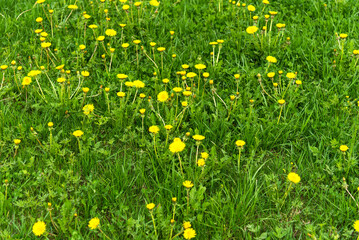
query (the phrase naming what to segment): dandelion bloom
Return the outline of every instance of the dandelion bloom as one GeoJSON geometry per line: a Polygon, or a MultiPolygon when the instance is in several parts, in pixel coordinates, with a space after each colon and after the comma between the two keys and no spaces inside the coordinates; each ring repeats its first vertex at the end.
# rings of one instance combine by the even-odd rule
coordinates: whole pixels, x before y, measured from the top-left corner
{"type": "Polygon", "coordinates": [[[62,83],[66,81],[66,79],[64,78],[58,78],[57,81],[58,83],[62,83]]]}
{"type": "Polygon", "coordinates": [[[201,135],[194,135],[192,136],[194,140],[199,141],[201,141],[205,139],[205,136],[201,135]]]}
{"type": "Polygon", "coordinates": [[[187,188],[192,188],[194,185],[191,181],[187,180],[183,182],[183,186],[187,188]]]}
{"type": "Polygon", "coordinates": [[[41,45],[42,48],[47,48],[51,46],[51,43],[49,42],[45,42],[41,43],[41,45]]]}
{"type": "Polygon", "coordinates": [[[271,63],[277,63],[277,59],[276,58],[271,56],[267,56],[266,60],[271,63]]]}
{"type": "Polygon", "coordinates": [[[247,7],[250,12],[256,11],[255,10],[256,8],[252,5],[248,5],[248,7],[247,7]]]}
{"type": "Polygon", "coordinates": [[[204,78],[208,78],[210,74],[208,72],[204,72],[203,75],[204,78]]]}
{"type": "Polygon", "coordinates": [[[289,181],[290,181],[296,184],[300,182],[301,178],[300,177],[297,173],[291,172],[290,172],[287,177],[289,181]]]}
{"type": "Polygon", "coordinates": [[[108,36],[112,36],[110,37],[115,36],[116,36],[117,32],[115,30],[111,29],[107,29],[105,32],[105,34],[108,36]]]}
{"type": "Polygon", "coordinates": [[[54,123],[53,122],[49,122],[48,125],[48,127],[53,127],[54,125],[54,123]]]}
{"type": "Polygon", "coordinates": [[[36,22],[41,23],[43,20],[43,18],[39,17],[37,19],[36,17],[36,22]]]}
{"type": "Polygon", "coordinates": [[[154,42],[150,42],[150,46],[152,47],[156,46],[156,43],[154,42]]]}
{"type": "Polygon", "coordinates": [[[21,140],[19,139],[14,139],[14,143],[15,145],[19,145],[21,142],[21,140]]]}
{"type": "Polygon", "coordinates": [[[122,79],[126,79],[128,76],[124,74],[117,74],[117,78],[122,79]]]}
{"type": "Polygon", "coordinates": [[[135,80],[133,83],[133,86],[137,88],[144,88],[145,87],[145,83],[143,83],[143,82],[139,80],[135,80]]]}
{"type": "Polygon", "coordinates": [[[39,4],[44,3],[46,1],[44,0],[37,0],[36,3],[39,4]]]}
{"type": "Polygon", "coordinates": [[[339,151],[345,152],[349,149],[348,146],[344,145],[341,145],[339,149],[341,150],[339,151]]]}
{"type": "Polygon", "coordinates": [[[87,71],[82,71],[81,74],[82,76],[87,77],[89,76],[89,72],[87,71]]]}
{"type": "Polygon", "coordinates": [[[189,65],[187,64],[183,64],[182,67],[184,69],[188,69],[189,67],[189,65]]]}
{"type": "Polygon", "coordinates": [[[155,206],[155,204],[154,203],[150,203],[146,205],[146,207],[148,210],[152,210],[155,206]]]}
{"type": "Polygon", "coordinates": [[[45,233],[46,229],[46,225],[43,221],[39,221],[37,222],[33,225],[32,232],[33,230],[33,232],[36,236],[40,236],[45,233]]]}
{"type": "Polygon", "coordinates": [[[272,78],[276,75],[275,74],[274,72],[269,72],[267,75],[267,77],[272,78]]]}
{"type": "Polygon", "coordinates": [[[83,89],[82,87],[83,92],[85,93],[89,92],[90,89],[88,87],[84,87],[83,89]]]}
{"type": "Polygon", "coordinates": [[[188,222],[184,222],[183,225],[183,227],[184,229],[191,228],[191,223],[187,221],[188,222]]]}
{"type": "Polygon", "coordinates": [[[93,230],[97,228],[100,223],[100,222],[99,218],[95,217],[96,218],[92,218],[89,222],[88,227],[93,230]]]}
{"type": "Polygon", "coordinates": [[[173,91],[177,93],[182,92],[183,89],[180,87],[176,87],[172,89],[174,90],[173,91]]]}
{"type": "Polygon", "coordinates": [[[69,5],[68,8],[72,10],[74,10],[78,9],[78,6],[76,5],[69,5]]]}
{"type": "Polygon", "coordinates": [[[174,127],[171,125],[166,125],[163,127],[167,130],[170,130],[174,127]]]}
{"type": "Polygon", "coordinates": [[[190,239],[195,238],[196,234],[195,230],[192,228],[187,228],[186,230],[185,228],[183,235],[185,239],[190,239]]]}
{"type": "Polygon", "coordinates": [[[118,91],[117,96],[123,98],[121,97],[125,97],[126,94],[123,92],[119,92],[118,91]]]}
{"type": "Polygon", "coordinates": [[[186,76],[190,78],[195,78],[193,77],[197,76],[197,74],[193,72],[189,72],[189,74],[188,72],[186,76]]]}
{"type": "Polygon", "coordinates": [[[131,7],[128,5],[123,5],[122,9],[126,11],[127,10],[131,7]]]}
{"type": "Polygon", "coordinates": [[[23,86],[31,85],[30,84],[32,81],[30,77],[24,77],[22,83],[23,86]]]}
{"type": "Polygon", "coordinates": [[[343,34],[343,33],[339,35],[340,37],[340,38],[344,39],[348,37],[348,34],[343,34]]]}
{"type": "Polygon", "coordinates": [[[65,65],[63,64],[61,65],[60,65],[54,68],[57,70],[62,70],[63,69],[65,65]]]}
{"type": "Polygon", "coordinates": [[[141,43],[141,40],[133,40],[133,43],[137,45],[137,44],[141,43]]]}
{"type": "Polygon", "coordinates": [[[84,50],[86,47],[86,46],[82,44],[80,45],[79,46],[80,50],[84,50]]]}
{"type": "Polygon", "coordinates": [[[160,52],[166,51],[165,50],[165,48],[164,47],[160,47],[156,49],[160,52]]]}
{"type": "Polygon", "coordinates": [[[278,103],[281,105],[282,105],[286,102],[285,101],[284,99],[280,99],[279,101],[278,99],[278,103]]]}
{"type": "Polygon", "coordinates": [[[98,26],[94,24],[93,24],[89,25],[90,30],[91,29],[95,29],[99,27],[98,26]]]}
{"type": "Polygon", "coordinates": [[[181,105],[184,107],[187,107],[188,106],[188,102],[187,101],[183,101],[182,103],[181,101],[181,105]]]}
{"type": "Polygon", "coordinates": [[[185,144],[180,138],[175,138],[171,144],[169,145],[169,149],[172,153],[176,153],[181,152],[183,151],[186,145],[185,144]]]}
{"type": "Polygon", "coordinates": [[[105,38],[105,36],[99,36],[98,38],[97,36],[97,41],[103,41],[105,38]]]}
{"type": "Polygon", "coordinates": [[[288,74],[287,72],[286,77],[290,79],[294,79],[296,76],[296,74],[291,72],[289,73],[288,74]]]}
{"type": "Polygon", "coordinates": [[[201,70],[206,68],[207,67],[203,64],[196,64],[195,67],[196,69],[201,70]]]}
{"type": "Polygon", "coordinates": [[[152,133],[157,134],[159,131],[160,130],[158,126],[153,126],[149,127],[149,132],[152,133]]]}
{"type": "Polygon", "coordinates": [[[203,159],[207,159],[209,156],[210,155],[206,152],[202,152],[201,155],[201,156],[203,159]]]}
{"type": "Polygon", "coordinates": [[[167,101],[167,100],[169,97],[168,93],[165,91],[160,92],[157,96],[157,100],[160,102],[164,102],[167,101]]]}
{"type": "Polygon", "coordinates": [[[302,83],[302,81],[301,80],[297,80],[294,82],[298,85],[301,85],[302,83]]]}
{"type": "Polygon", "coordinates": [[[146,110],[147,109],[141,109],[138,111],[142,114],[144,114],[146,110]]]}
{"type": "Polygon", "coordinates": [[[356,220],[353,225],[353,226],[355,230],[355,231],[359,232],[359,220],[356,220]]]}
{"type": "Polygon", "coordinates": [[[238,140],[234,143],[239,147],[243,147],[246,143],[246,142],[242,140],[238,140]]]}
{"type": "Polygon", "coordinates": [[[84,132],[80,130],[77,130],[73,132],[73,135],[76,137],[81,137],[84,133],[84,132]]]}
{"type": "Polygon", "coordinates": [[[198,159],[197,164],[200,168],[201,167],[205,165],[205,160],[203,158],[199,158],[201,159],[198,159]]]}
{"type": "Polygon", "coordinates": [[[88,104],[84,106],[82,110],[83,110],[85,115],[88,115],[94,111],[94,105],[92,104],[88,104]]]}
{"type": "Polygon", "coordinates": [[[258,31],[258,27],[254,26],[249,26],[248,28],[247,26],[246,32],[249,34],[253,34],[258,31]]]}
{"type": "Polygon", "coordinates": [[[121,45],[124,49],[125,48],[129,47],[129,43],[124,43],[121,45]]]}
{"type": "Polygon", "coordinates": [[[150,5],[157,7],[159,6],[160,2],[159,2],[156,0],[151,0],[150,3],[150,5]]]}

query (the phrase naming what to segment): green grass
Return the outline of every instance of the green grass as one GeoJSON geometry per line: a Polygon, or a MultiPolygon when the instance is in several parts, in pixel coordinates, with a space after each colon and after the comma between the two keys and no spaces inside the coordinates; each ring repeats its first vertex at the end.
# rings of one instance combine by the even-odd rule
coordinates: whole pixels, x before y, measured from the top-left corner
{"type": "MultiPolygon", "coordinates": [[[[46,0],[43,8],[32,1],[0,0],[0,65],[10,66],[0,72],[0,80],[4,79],[0,92],[0,239],[170,239],[171,228],[176,239],[184,239],[182,223],[189,220],[197,234],[196,239],[356,239],[358,235],[353,228],[354,221],[358,220],[358,126],[358,67],[352,50],[359,49],[357,15],[359,3],[353,0],[328,2],[303,0],[272,1],[267,7],[260,1],[246,3],[247,7],[239,7],[225,0],[218,11],[219,0],[202,0],[162,1],[158,8],[149,5],[149,1],[143,1],[140,18],[132,2],[133,17],[127,17],[120,1],[77,1],[78,9],[66,20],[71,11],[66,7],[76,1],[46,0]],[[178,101],[172,89],[185,84],[177,73],[183,64],[190,64],[188,71],[198,72],[194,65],[204,63],[210,76],[206,82],[203,77],[197,90],[198,76],[194,78],[193,95],[186,98],[180,93],[178,101]],[[34,20],[42,16],[45,30],[49,35],[45,40],[52,43],[49,61],[34,30],[43,27],[34,20]],[[120,73],[128,75],[127,81],[142,80],[147,86],[137,90],[123,85],[122,90],[127,95],[122,99],[117,96],[122,82],[115,76],[120,73]],[[186,143],[185,150],[179,153],[185,171],[182,176],[177,155],[170,152],[169,146],[177,136],[186,143]],[[209,153],[205,167],[196,166],[197,145],[193,137],[196,133],[206,137],[199,146],[199,152],[209,153]],[[156,42],[155,61],[158,67],[139,50],[139,68],[137,64],[134,39],[139,39],[147,54],[153,58],[150,42],[156,42]],[[257,8],[251,16],[259,15],[257,37],[247,34],[246,27],[254,25],[246,8],[251,4],[257,8]],[[105,29],[116,29],[117,35],[111,38],[106,35],[104,48],[94,37],[90,24],[97,24],[96,36],[105,35],[105,29]],[[272,31],[265,36],[261,31],[268,11],[279,11],[273,20],[272,31]],[[279,82],[279,70],[283,71],[280,82],[289,90],[278,95],[266,73],[275,72],[274,82],[279,82]],[[224,40],[217,63],[213,66],[210,41],[224,40]],[[29,72],[43,67],[42,73],[26,87],[18,86],[29,72]],[[31,229],[38,220],[46,222],[46,233],[36,238],[31,229]],[[285,194],[290,184],[287,178],[288,172],[297,172],[302,179],[285,194]],[[288,72],[295,72],[303,84],[298,87],[285,77],[288,72]],[[165,90],[174,95],[164,103],[157,102],[157,94],[165,90]],[[87,225],[94,216],[100,218],[100,229],[90,230],[87,225]],[[336,34],[347,33],[348,37],[340,42],[345,43],[342,57],[336,34]],[[156,153],[152,134],[147,129],[154,124],[161,129],[156,136],[156,153]],[[93,103],[95,110],[89,115],[83,115],[82,106],[93,103]],[[189,205],[186,188],[181,183],[187,179],[195,184],[189,192],[189,205]],[[244,140],[239,170],[237,140],[244,140]],[[175,223],[170,223],[174,206],[171,197],[177,197],[175,223]],[[82,87],[90,88],[85,99],[82,90],[74,94],[80,80],[82,87]],[[163,72],[161,68],[161,55],[156,48],[165,46],[163,72]],[[61,84],[56,81],[60,77],[67,78],[61,101],[61,84]],[[79,141],[71,134],[77,129],[85,133],[79,141]],[[68,75],[54,68],[62,64],[71,71],[68,75]],[[82,14],[85,10],[91,17],[86,24],[86,37],[84,37],[85,21],[82,14]],[[48,9],[53,9],[53,37],[49,18],[48,9]],[[278,36],[277,23],[286,23],[285,29],[278,36]],[[279,61],[268,66],[267,56],[274,56],[279,61]],[[277,124],[281,106],[276,102],[282,98],[286,101],[277,124]],[[168,137],[163,122],[173,125],[168,137]],[[152,202],[157,205],[151,213],[145,205],[152,202]],[[349,149],[344,155],[339,149],[340,145],[347,145],[349,149]],[[124,41],[130,44],[125,53],[121,45],[124,41]],[[89,71],[90,76],[84,79],[80,71],[89,71]],[[116,49],[112,55],[105,52],[111,47],[116,49]],[[125,23],[122,41],[120,23],[125,23]],[[167,86],[161,82],[164,78],[171,79],[167,86]],[[147,110],[142,119],[139,110],[143,108],[147,110]],[[109,22],[105,18],[104,9],[108,9],[109,22]],[[181,102],[187,100],[189,107],[182,107],[181,102]],[[81,44],[86,45],[85,52],[78,49],[81,44]],[[51,132],[47,122],[54,122],[51,132]],[[258,73],[266,93],[260,86],[258,73]],[[155,230],[150,213],[154,214],[155,230]],[[17,147],[14,139],[22,140],[17,147]],[[239,81],[233,76],[240,73],[239,81]],[[141,100],[139,93],[147,96],[141,100]],[[50,214],[48,203],[52,204],[50,214]]],[[[218,44],[214,50],[217,59],[218,44]]]]}

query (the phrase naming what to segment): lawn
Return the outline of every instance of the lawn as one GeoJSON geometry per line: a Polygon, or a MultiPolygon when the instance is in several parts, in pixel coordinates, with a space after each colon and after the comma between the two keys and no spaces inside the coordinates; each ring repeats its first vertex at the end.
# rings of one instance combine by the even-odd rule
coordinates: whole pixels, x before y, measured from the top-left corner
{"type": "Polygon", "coordinates": [[[313,1],[309,0],[255,1],[197,0],[148,0],[137,2],[125,0],[0,0],[0,239],[7,239],[232,239],[358,239],[359,232],[359,177],[358,154],[359,102],[358,71],[359,50],[358,0],[313,1]]]}

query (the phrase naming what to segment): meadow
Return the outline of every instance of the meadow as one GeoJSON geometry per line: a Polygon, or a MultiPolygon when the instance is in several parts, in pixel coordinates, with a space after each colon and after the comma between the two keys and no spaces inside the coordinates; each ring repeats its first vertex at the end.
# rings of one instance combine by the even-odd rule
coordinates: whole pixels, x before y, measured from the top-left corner
{"type": "Polygon", "coordinates": [[[131,0],[0,0],[0,239],[211,239],[215,240],[230,239],[359,239],[359,185],[358,146],[359,110],[358,85],[359,35],[358,22],[359,2],[354,0],[270,0],[242,1],[210,0],[148,0],[135,2],[131,0]]]}

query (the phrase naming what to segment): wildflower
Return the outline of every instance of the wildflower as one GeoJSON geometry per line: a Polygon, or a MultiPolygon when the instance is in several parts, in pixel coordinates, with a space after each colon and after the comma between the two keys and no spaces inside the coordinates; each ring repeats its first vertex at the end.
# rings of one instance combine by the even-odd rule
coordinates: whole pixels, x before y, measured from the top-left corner
{"type": "Polygon", "coordinates": [[[183,64],[182,67],[184,69],[188,69],[189,67],[189,65],[187,64],[183,64]]]}
{"type": "Polygon", "coordinates": [[[301,85],[302,83],[302,81],[301,80],[297,80],[294,82],[298,85],[301,85]]]}
{"type": "Polygon", "coordinates": [[[154,42],[150,42],[150,46],[152,47],[156,46],[156,43],[154,42]]]}
{"type": "Polygon", "coordinates": [[[19,145],[21,142],[21,140],[19,139],[14,139],[14,143],[15,145],[19,145]]]}
{"type": "Polygon", "coordinates": [[[258,31],[258,27],[254,26],[249,26],[251,27],[247,27],[246,32],[249,34],[253,34],[258,31]]]}
{"type": "Polygon", "coordinates": [[[31,70],[27,75],[30,77],[34,77],[42,73],[41,72],[40,70],[31,70]]]}
{"type": "Polygon", "coordinates": [[[205,160],[203,158],[199,158],[201,159],[198,159],[197,164],[200,168],[201,167],[205,165],[205,160]]]}
{"type": "Polygon", "coordinates": [[[48,125],[48,127],[53,127],[54,123],[53,122],[49,122],[48,125]]]}
{"type": "Polygon", "coordinates": [[[83,110],[85,115],[88,115],[94,111],[94,105],[92,104],[88,104],[84,106],[82,110],[83,110]]]}
{"type": "Polygon", "coordinates": [[[57,70],[62,70],[63,69],[65,65],[63,64],[61,65],[60,65],[54,68],[57,70]]]}
{"type": "Polygon", "coordinates": [[[194,135],[192,136],[194,140],[199,141],[201,141],[205,139],[205,136],[201,135],[194,135]]]}
{"type": "Polygon", "coordinates": [[[139,112],[143,115],[145,113],[146,109],[140,109],[139,112]]]}
{"type": "Polygon", "coordinates": [[[356,220],[353,225],[353,226],[355,230],[355,231],[359,232],[359,220],[356,220]]]}
{"type": "Polygon", "coordinates": [[[126,94],[123,92],[119,92],[118,91],[117,96],[123,98],[121,97],[125,97],[126,94]]]}
{"type": "Polygon", "coordinates": [[[167,130],[170,130],[174,127],[171,125],[166,125],[163,127],[167,130]]]}
{"type": "Polygon", "coordinates": [[[46,1],[44,0],[37,0],[36,3],[39,4],[44,3],[46,1]]]}
{"type": "Polygon", "coordinates": [[[41,45],[42,48],[47,48],[51,46],[51,43],[49,42],[45,42],[41,43],[41,45]]]}
{"type": "Polygon", "coordinates": [[[58,78],[57,81],[58,83],[62,83],[66,81],[66,79],[64,78],[58,78]]]}
{"type": "Polygon", "coordinates": [[[92,218],[89,222],[88,227],[93,230],[97,228],[100,223],[100,222],[99,218],[95,217],[96,218],[92,218]]]}
{"type": "Polygon", "coordinates": [[[188,102],[187,101],[183,101],[182,103],[181,101],[181,105],[184,107],[187,107],[188,106],[188,102]]]}
{"type": "Polygon", "coordinates": [[[33,225],[33,226],[32,230],[35,235],[36,236],[40,236],[45,233],[46,229],[46,225],[43,221],[39,221],[37,222],[33,225]]]}
{"type": "Polygon", "coordinates": [[[85,93],[89,92],[90,89],[88,87],[84,87],[83,89],[82,87],[83,92],[85,93]]]}
{"type": "Polygon", "coordinates": [[[159,6],[160,2],[159,2],[156,0],[151,0],[150,3],[150,5],[157,7],[159,6]]]}
{"type": "Polygon", "coordinates": [[[281,105],[282,105],[286,102],[285,101],[284,99],[280,99],[279,101],[278,99],[278,103],[281,105]]]}
{"type": "Polygon", "coordinates": [[[204,72],[203,75],[204,78],[208,78],[210,74],[208,72],[204,72]]]}
{"type": "Polygon", "coordinates": [[[69,4],[68,9],[74,10],[78,9],[78,6],[76,5],[70,5],[69,4]]]}
{"type": "Polygon", "coordinates": [[[128,5],[123,5],[122,9],[126,11],[127,10],[131,7],[128,5]]]}
{"type": "Polygon", "coordinates": [[[237,140],[235,144],[239,147],[243,147],[246,143],[245,141],[241,140],[237,140]]]}
{"type": "Polygon", "coordinates": [[[166,78],[161,81],[165,84],[169,83],[169,79],[166,78]]]}
{"type": "Polygon", "coordinates": [[[191,181],[187,180],[183,182],[183,186],[189,189],[190,187],[191,189],[194,185],[191,181]]]}
{"type": "Polygon", "coordinates": [[[196,64],[195,67],[196,69],[201,70],[206,68],[207,67],[203,64],[196,64]]]}
{"type": "Polygon", "coordinates": [[[171,200],[174,204],[175,203],[177,202],[177,198],[176,197],[172,197],[171,200]]]}
{"type": "Polygon", "coordinates": [[[296,74],[291,72],[289,73],[288,74],[287,72],[286,77],[290,79],[294,79],[296,76],[296,74]]]}
{"type": "Polygon", "coordinates": [[[23,86],[30,85],[31,81],[32,83],[31,77],[24,77],[22,83],[23,86]]]}
{"type": "Polygon", "coordinates": [[[87,77],[89,76],[89,72],[87,71],[82,71],[81,74],[82,76],[87,77]]]}
{"type": "Polygon", "coordinates": [[[153,126],[149,127],[149,132],[152,133],[157,134],[159,131],[160,130],[158,126],[153,126]]]}
{"type": "Polygon", "coordinates": [[[274,11],[269,11],[270,15],[273,15],[271,16],[277,15],[278,12],[274,11]]]}
{"type": "Polygon", "coordinates": [[[203,159],[207,159],[209,156],[210,155],[206,152],[202,152],[201,155],[201,156],[203,159]]]}
{"type": "Polygon", "coordinates": [[[184,222],[183,225],[184,229],[190,228],[191,227],[191,223],[189,222],[184,222]]]}
{"type": "Polygon", "coordinates": [[[137,45],[142,42],[140,41],[142,40],[133,40],[133,43],[137,45]]]}
{"type": "Polygon", "coordinates": [[[272,63],[277,63],[277,59],[275,57],[269,56],[265,59],[269,62],[272,63]]]}
{"type": "Polygon", "coordinates": [[[300,182],[301,178],[300,177],[297,173],[291,172],[290,172],[287,177],[289,181],[290,181],[296,184],[300,182]]]}
{"type": "Polygon", "coordinates": [[[250,12],[256,11],[255,10],[256,8],[252,5],[248,5],[248,7],[247,7],[250,12]]]}
{"type": "Polygon", "coordinates": [[[73,132],[73,135],[76,137],[80,137],[84,134],[83,131],[79,130],[77,130],[73,132]]]}
{"type": "Polygon", "coordinates": [[[117,32],[115,30],[111,29],[107,29],[105,32],[106,35],[111,37],[116,36],[117,32]]]}
{"type": "Polygon", "coordinates": [[[172,89],[174,90],[173,91],[177,93],[182,92],[183,89],[180,87],[176,87],[172,89]]]}
{"type": "Polygon", "coordinates": [[[186,145],[185,144],[180,138],[175,138],[171,144],[169,145],[169,149],[172,153],[176,153],[181,152],[183,151],[186,145]]]}
{"type": "Polygon", "coordinates": [[[276,75],[275,74],[274,72],[270,72],[266,75],[270,78],[272,78],[276,75]]]}
{"type": "Polygon", "coordinates": [[[98,38],[97,36],[97,41],[103,41],[105,38],[105,36],[99,36],[98,38]]]}
{"type": "Polygon", "coordinates": [[[348,34],[343,34],[343,33],[338,36],[342,39],[344,39],[348,37],[348,34]]]}
{"type": "Polygon", "coordinates": [[[95,29],[99,27],[98,26],[94,24],[93,24],[89,25],[90,30],[91,29],[95,29]]]}
{"type": "Polygon", "coordinates": [[[349,149],[348,146],[344,145],[341,145],[339,149],[341,150],[339,151],[345,152],[349,149]]]}
{"type": "Polygon", "coordinates": [[[86,47],[86,46],[82,44],[80,45],[79,46],[80,50],[84,50],[86,47]]]}
{"type": "Polygon", "coordinates": [[[160,52],[166,51],[165,50],[165,48],[164,47],[160,47],[156,49],[160,52]]]}
{"type": "Polygon", "coordinates": [[[143,83],[143,82],[139,80],[135,80],[133,83],[133,86],[137,88],[144,88],[145,87],[145,83],[143,83]]]}
{"type": "Polygon", "coordinates": [[[157,96],[157,100],[160,102],[164,102],[167,101],[167,100],[169,97],[168,93],[165,91],[160,92],[157,96]]]}
{"type": "Polygon", "coordinates": [[[128,76],[124,74],[117,74],[117,78],[122,79],[126,79],[128,76]]]}
{"type": "Polygon", "coordinates": [[[154,203],[150,203],[146,205],[146,207],[148,210],[152,210],[155,206],[155,204],[154,203]]]}
{"type": "Polygon", "coordinates": [[[190,78],[195,78],[193,77],[197,76],[197,74],[193,72],[189,72],[189,74],[188,72],[186,76],[190,78]]]}
{"type": "Polygon", "coordinates": [[[129,43],[124,43],[121,45],[124,49],[125,48],[129,47],[129,43]]]}
{"type": "Polygon", "coordinates": [[[36,22],[41,23],[43,20],[43,18],[39,17],[37,19],[36,17],[36,22]]]}
{"type": "Polygon", "coordinates": [[[185,229],[183,235],[185,239],[190,239],[195,238],[196,234],[195,230],[192,228],[187,228],[189,229],[185,229]]]}

